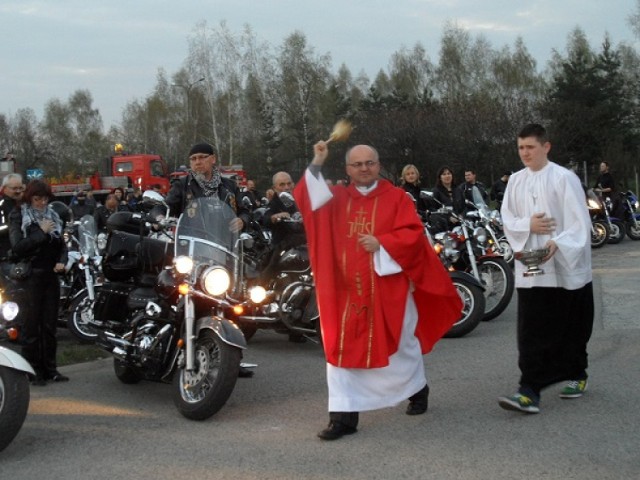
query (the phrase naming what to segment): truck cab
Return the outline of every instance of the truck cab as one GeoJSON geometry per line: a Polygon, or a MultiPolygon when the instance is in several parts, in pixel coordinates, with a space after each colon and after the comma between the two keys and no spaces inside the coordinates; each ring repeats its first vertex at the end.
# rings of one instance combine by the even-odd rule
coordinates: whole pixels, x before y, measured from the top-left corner
{"type": "Polygon", "coordinates": [[[131,188],[140,188],[142,191],[150,189],[155,185],[159,185],[161,194],[166,194],[169,189],[169,174],[167,166],[164,160],[159,155],[143,154],[130,154],[126,155],[118,155],[109,158],[110,168],[110,175],[116,177],[128,177],[131,188]]]}

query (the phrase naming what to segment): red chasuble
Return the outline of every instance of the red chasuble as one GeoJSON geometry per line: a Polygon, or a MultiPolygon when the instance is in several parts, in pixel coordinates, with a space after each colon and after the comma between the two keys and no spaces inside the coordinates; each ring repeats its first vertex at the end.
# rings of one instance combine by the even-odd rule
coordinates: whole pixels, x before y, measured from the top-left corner
{"type": "Polygon", "coordinates": [[[385,180],[379,180],[376,188],[365,196],[352,185],[347,187],[337,186],[332,188],[333,199],[313,212],[304,176],[293,192],[303,217],[316,288],[325,353],[328,363],[345,368],[377,368],[389,365],[389,356],[397,352],[404,317],[407,296],[411,280],[414,288],[413,294],[419,317],[415,333],[421,344],[423,354],[427,353],[461,316],[462,303],[445,269],[435,254],[424,234],[424,228],[417,215],[413,204],[404,191],[385,180]],[[401,273],[383,276],[377,275],[374,269],[373,254],[365,251],[358,243],[359,234],[373,234],[389,254],[403,268],[401,273]]]}

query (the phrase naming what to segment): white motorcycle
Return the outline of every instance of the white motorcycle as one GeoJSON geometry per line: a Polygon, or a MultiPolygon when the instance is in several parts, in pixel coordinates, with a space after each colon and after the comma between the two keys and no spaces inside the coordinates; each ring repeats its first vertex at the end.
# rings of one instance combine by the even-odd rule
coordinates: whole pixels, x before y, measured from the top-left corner
{"type": "MultiPolygon", "coordinates": [[[[27,414],[30,398],[30,376],[34,376],[35,372],[27,361],[20,355],[12,350],[0,345],[0,451],[4,450],[16,436],[21,428],[27,414]]],[[[20,309],[14,301],[4,301],[4,291],[0,291],[0,340],[6,339],[17,340],[17,330],[13,325],[20,309]]]]}

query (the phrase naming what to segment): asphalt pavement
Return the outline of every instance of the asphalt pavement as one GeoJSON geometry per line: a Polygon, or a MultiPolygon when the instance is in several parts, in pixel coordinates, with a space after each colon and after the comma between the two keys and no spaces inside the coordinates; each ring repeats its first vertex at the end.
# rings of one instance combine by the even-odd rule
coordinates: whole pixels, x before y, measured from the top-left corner
{"type": "Polygon", "coordinates": [[[195,423],[182,417],[173,406],[171,385],[147,383],[124,385],[115,378],[110,359],[61,368],[71,382],[32,388],[30,411],[20,434],[0,456],[0,480],[77,479],[327,479],[493,479],[532,478],[555,479],[623,479],[640,477],[640,409],[635,401],[640,398],[640,329],[638,287],[640,276],[640,243],[626,239],[619,245],[609,245],[593,252],[596,323],[590,346],[590,386],[583,398],[570,400],[559,399],[560,384],[543,392],[539,415],[525,415],[500,409],[495,398],[514,392],[519,377],[515,339],[515,299],[500,317],[484,323],[464,338],[442,340],[425,360],[431,385],[430,408],[426,415],[411,417],[404,414],[407,405],[361,414],[358,433],[334,442],[322,442],[315,434],[327,424],[325,366],[320,348],[312,343],[296,344],[287,342],[287,337],[266,331],[257,332],[244,358],[259,365],[253,379],[240,379],[226,406],[210,420],[195,423]]]}

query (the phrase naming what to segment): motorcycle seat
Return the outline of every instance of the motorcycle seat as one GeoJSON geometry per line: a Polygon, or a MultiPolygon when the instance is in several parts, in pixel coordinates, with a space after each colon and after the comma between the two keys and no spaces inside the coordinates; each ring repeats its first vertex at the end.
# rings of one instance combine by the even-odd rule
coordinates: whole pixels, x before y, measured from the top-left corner
{"type": "Polygon", "coordinates": [[[149,301],[158,301],[158,296],[153,288],[147,287],[140,287],[136,288],[130,292],[127,298],[127,306],[129,310],[137,310],[145,308],[149,301]]]}

